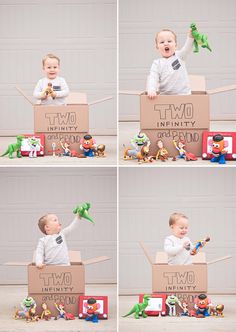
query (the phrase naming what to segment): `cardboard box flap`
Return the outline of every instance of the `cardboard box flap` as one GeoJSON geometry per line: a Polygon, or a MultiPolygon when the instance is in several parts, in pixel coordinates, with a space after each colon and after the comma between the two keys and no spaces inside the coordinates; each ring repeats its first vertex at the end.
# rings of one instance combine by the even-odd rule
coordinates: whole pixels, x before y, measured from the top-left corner
{"type": "Polygon", "coordinates": [[[140,90],[121,90],[120,89],[119,94],[134,95],[141,95],[145,93],[147,91],[143,90],[142,91],[140,90]]]}
{"type": "Polygon", "coordinates": [[[143,242],[139,242],[139,244],[141,247],[146,257],[151,265],[152,265],[154,264],[153,260],[148,251],[143,242]]]}
{"type": "Polygon", "coordinates": [[[168,256],[166,252],[158,252],[157,251],[156,256],[155,264],[168,264],[168,256]]]}
{"type": "Polygon", "coordinates": [[[232,256],[230,255],[226,255],[228,256],[224,256],[217,259],[215,259],[211,261],[207,262],[207,265],[213,264],[217,262],[218,262],[232,258],[232,256]]]}
{"type": "Polygon", "coordinates": [[[189,75],[189,79],[190,83],[191,91],[204,92],[206,91],[206,84],[205,77],[200,75],[189,75]]]}
{"type": "Polygon", "coordinates": [[[112,98],[114,97],[111,96],[107,97],[97,100],[94,101],[89,103],[89,106],[99,103],[103,102],[107,100],[114,99],[112,98]]]}
{"type": "Polygon", "coordinates": [[[85,104],[86,106],[87,102],[87,97],[86,93],[72,92],[71,91],[66,99],[66,104],[70,105],[81,104],[85,104]]]}
{"type": "Polygon", "coordinates": [[[32,105],[36,104],[35,103],[34,99],[32,98],[34,97],[29,97],[19,86],[15,86],[15,87],[22,96],[32,105]]]}
{"type": "Polygon", "coordinates": [[[196,255],[192,256],[192,260],[194,264],[206,264],[206,256],[205,252],[200,252],[196,255]]]}
{"type": "Polygon", "coordinates": [[[207,90],[207,93],[210,94],[215,94],[219,93],[226,92],[234,90],[236,90],[236,83],[235,85],[231,85],[217,88],[213,89],[211,89],[207,90]]]}
{"type": "Polygon", "coordinates": [[[27,266],[33,262],[28,261],[30,262],[17,262],[11,261],[13,262],[7,262],[2,265],[9,266],[27,266]]]}
{"type": "Polygon", "coordinates": [[[81,255],[80,251],[69,251],[69,258],[71,263],[78,263],[82,264],[81,255]]]}
{"type": "Polygon", "coordinates": [[[84,265],[88,265],[97,263],[102,262],[108,260],[112,259],[111,258],[107,256],[100,256],[98,257],[86,260],[82,262],[84,265]]]}

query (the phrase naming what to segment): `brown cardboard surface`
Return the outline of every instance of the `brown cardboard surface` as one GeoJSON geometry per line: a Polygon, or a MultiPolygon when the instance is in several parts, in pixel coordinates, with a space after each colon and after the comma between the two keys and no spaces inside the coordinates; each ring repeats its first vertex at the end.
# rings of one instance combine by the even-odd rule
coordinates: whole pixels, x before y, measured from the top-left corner
{"type": "Polygon", "coordinates": [[[40,293],[47,294],[55,293],[65,294],[84,293],[85,289],[85,271],[84,266],[80,264],[76,264],[68,266],[54,266],[52,265],[44,266],[42,270],[33,265],[31,263],[28,267],[28,289],[29,293],[42,294],[40,293]]]}
{"type": "Polygon", "coordinates": [[[189,265],[185,265],[181,266],[175,265],[159,265],[157,264],[152,266],[152,291],[155,292],[185,293],[189,293],[194,292],[203,293],[207,292],[207,264],[189,265]]]}
{"type": "Polygon", "coordinates": [[[158,95],[155,99],[151,100],[144,93],[141,97],[141,109],[140,116],[141,130],[150,129],[163,130],[161,129],[184,130],[194,130],[198,129],[209,128],[209,96],[205,94],[182,96],[178,96],[172,95],[168,96],[164,95],[158,95]]]}
{"type": "Polygon", "coordinates": [[[175,147],[173,143],[173,139],[179,141],[177,140],[181,139],[185,140],[186,144],[185,150],[188,152],[194,153],[197,157],[201,157],[202,153],[202,135],[204,131],[209,129],[202,129],[188,130],[182,129],[178,130],[166,129],[158,130],[150,129],[141,130],[149,137],[151,142],[150,149],[150,155],[156,156],[157,150],[157,144],[156,146],[157,141],[161,139],[164,143],[164,147],[168,150],[170,157],[178,156],[178,151],[175,147]]]}
{"type": "MultiPolygon", "coordinates": [[[[80,151],[80,139],[82,139],[87,133],[88,132],[79,133],[81,132],[67,133],[61,133],[56,132],[52,133],[46,133],[44,134],[45,138],[45,154],[48,155],[52,155],[52,143],[54,143],[54,141],[57,145],[60,140],[70,142],[70,150],[74,150],[79,153],[82,153],[82,151],[80,151]]],[[[58,145],[57,148],[60,148],[60,145],[58,145]]],[[[62,152],[63,152],[62,148],[61,151],[62,152]]]]}
{"type": "Polygon", "coordinates": [[[60,303],[64,303],[66,312],[71,313],[75,316],[77,317],[78,315],[78,308],[79,296],[83,295],[85,294],[58,294],[60,293],[39,294],[29,293],[29,296],[33,297],[37,304],[37,306],[36,310],[37,314],[41,314],[42,313],[41,304],[45,302],[48,306],[48,308],[51,312],[53,317],[55,317],[59,314],[54,304],[55,303],[59,304],[60,303]]]}
{"type": "Polygon", "coordinates": [[[65,133],[87,132],[89,129],[89,124],[88,105],[77,105],[59,106],[55,106],[36,105],[34,108],[34,126],[35,132],[42,133],[51,133],[58,132],[65,133]]]}

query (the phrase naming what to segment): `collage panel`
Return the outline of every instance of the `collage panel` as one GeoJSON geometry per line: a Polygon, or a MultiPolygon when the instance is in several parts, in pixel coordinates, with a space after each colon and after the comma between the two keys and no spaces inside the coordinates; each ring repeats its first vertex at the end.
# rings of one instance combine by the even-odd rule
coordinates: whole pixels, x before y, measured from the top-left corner
{"type": "Polygon", "coordinates": [[[235,200],[236,192],[235,186],[236,176],[235,169],[231,168],[224,169],[198,168],[193,167],[184,170],[184,174],[182,168],[173,169],[161,168],[157,173],[155,168],[121,168],[119,172],[119,283],[119,331],[175,331],[179,329],[183,331],[235,331],[236,322],[234,313],[236,285],[234,276],[236,271],[234,229],[235,200]]]}
{"type": "Polygon", "coordinates": [[[1,318],[0,331],[91,331],[92,327],[99,331],[116,331],[117,295],[117,190],[116,186],[117,180],[115,168],[34,168],[0,168],[0,175],[1,188],[0,193],[1,217],[0,286],[1,318]]]}
{"type": "Polygon", "coordinates": [[[0,98],[0,165],[28,166],[43,165],[61,166],[72,165],[76,166],[95,165],[116,165],[117,125],[116,91],[117,77],[116,69],[117,55],[117,19],[117,0],[101,0],[88,1],[74,0],[69,2],[65,0],[38,1],[32,0],[7,1],[0,0],[0,18],[1,24],[0,41],[0,83],[1,87],[0,98]]]}
{"type": "Polygon", "coordinates": [[[236,102],[236,83],[235,78],[236,68],[233,54],[236,50],[236,44],[229,41],[236,39],[235,1],[228,0],[224,3],[220,1],[201,0],[196,4],[199,9],[195,10],[195,2],[186,0],[164,2],[152,0],[146,2],[139,0],[119,0],[119,7],[119,123],[119,164],[136,166],[138,162],[147,166],[201,166],[236,165],[235,140],[235,117],[234,106],[236,102]],[[225,51],[230,42],[230,52],[225,51]]]}

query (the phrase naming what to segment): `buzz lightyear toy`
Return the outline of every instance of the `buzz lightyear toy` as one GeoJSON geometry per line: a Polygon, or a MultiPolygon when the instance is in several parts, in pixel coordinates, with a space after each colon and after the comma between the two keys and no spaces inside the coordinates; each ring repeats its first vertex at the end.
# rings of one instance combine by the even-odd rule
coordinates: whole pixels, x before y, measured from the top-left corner
{"type": "Polygon", "coordinates": [[[37,156],[37,152],[38,148],[42,147],[41,143],[40,143],[39,139],[38,139],[34,136],[28,138],[28,142],[30,149],[29,157],[32,158],[36,158],[37,156]]]}

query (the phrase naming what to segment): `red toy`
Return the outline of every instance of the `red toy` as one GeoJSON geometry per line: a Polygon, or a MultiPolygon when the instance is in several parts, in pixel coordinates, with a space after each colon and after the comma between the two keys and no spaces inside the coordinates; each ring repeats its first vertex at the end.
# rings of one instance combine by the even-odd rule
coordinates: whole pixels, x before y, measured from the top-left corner
{"type": "Polygon", "coordinates": [[[80,296],[79,299],[79,311],[78,315],[80,319],[84,319],[89,320],[96,322],[96,317],[94,317],[94,313],[97,317],[97,319],[108,319],[108,297],[106,296],[80,296]],[[93,301],[90,300],[93,299],[93,301]]]}
{"type": "Polygon", "coordinates": [[[24,137],[22,141],[21,150],[21,155],[24,156],[29,156],[29,154],[31,150],[28,142],[28,138],[33,137],[35,137],[38,141],[39,139],[39,148],[37,151],[37,156],[44,156],[45,152],[45,138],[44,134],[23,134],[24,137]]]}
{"type": "Polygon", "coordinates": [[[204,133],[203,131],[202,144],[202,159],[212,159],[213,155],[213,137],[218,134],[222,135],[224,139],[224,143],[223,148],[227,153],[224,153],[225,160],[236,160],[236,132],[209,132],[205,131],[204,133]]]}
{"type": "MultiPolygon", "coordinates": [[[[145,314],[149,316],[166,316],[166,306],[165,304],[167,296],[166,294],[151,294],[150,297],[147,308],[145,310],[145,314]]],[[[139,303],[143,303],[144,294],[140,294],[139,297],[139,303]]]]}

